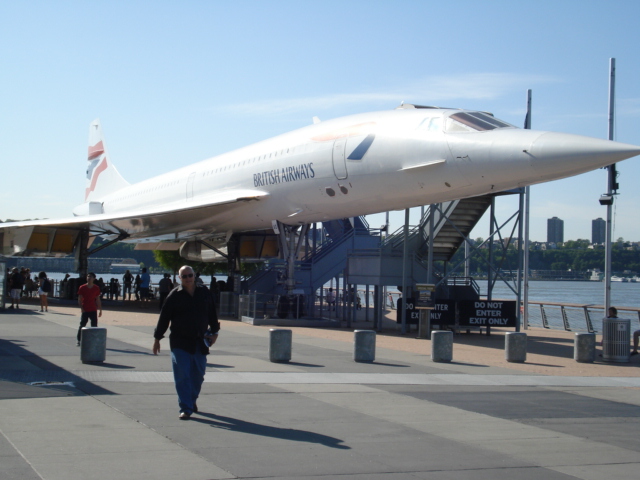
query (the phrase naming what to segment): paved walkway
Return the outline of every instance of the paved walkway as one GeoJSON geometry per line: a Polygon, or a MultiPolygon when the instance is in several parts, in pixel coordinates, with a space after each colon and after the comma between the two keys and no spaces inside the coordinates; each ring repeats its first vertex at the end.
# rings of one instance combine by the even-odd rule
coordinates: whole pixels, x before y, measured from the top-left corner
{"type": "Polygon", "coordinates": [[[293,328],[293,359],[285,365],[268,361],[268,329],[224,320],[220,339],[209,359],[208,372],[199,403],[200,412],[187,422],[179,420],[166,339],[160,356],[151,355],[152,333],[158,313],[151,308],[106,308],[99,324],[108,328],[107,358],[103,364],[82,364],[75,340],[78,318],[77,308],[54,306],[42,314],[31,304],[18,311],[0,311],[0,479],[163,479],[200,480],[230,478],[308,479],[513,479],[636,479],[639,466],[640,381],[638,356],[629,364],[579,364],[573,361],[572,333],[530,329],[527,364],[505,363],[503,333],[459,335],[454,340],[454,361],[449,364],[433,363],[429,356],[431,342],[390,330],[377,337],[376,360],[372,365],[352,362],[353,334],[345,329],[328,330],[293,328]]]}

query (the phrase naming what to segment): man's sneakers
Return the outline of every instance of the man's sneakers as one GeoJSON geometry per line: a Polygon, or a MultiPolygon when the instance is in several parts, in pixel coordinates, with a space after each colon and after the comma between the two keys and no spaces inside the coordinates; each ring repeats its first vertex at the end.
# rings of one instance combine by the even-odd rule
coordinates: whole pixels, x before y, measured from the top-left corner
{"type": "MultiPolygon", "coordinates": [[[[190,413],[185,412],[181,412],[179,416],[180,420],[186,420],[190,419],[191,415],[190,413]]],[[[198,409],[197,404],[194,403],[193,408],[193,413],[198,413],[198,409]]]]}

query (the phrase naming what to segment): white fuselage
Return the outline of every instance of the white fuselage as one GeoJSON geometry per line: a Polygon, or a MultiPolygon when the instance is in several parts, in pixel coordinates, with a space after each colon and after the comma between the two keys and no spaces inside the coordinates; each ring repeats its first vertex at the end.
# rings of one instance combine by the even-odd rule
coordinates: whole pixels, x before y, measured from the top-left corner
{"type": "Polygon", "coordinates": [[[109,215],[165,205],[167,210],[189,208],[189,204],[205,204],[208,197],[235,191],[260,192],[261,200],[241,203],[204,216],[186,215],[184,225],[174,226],[133,225],[127,230],[132,239],[172,233],[174,239],[199,237],[203,238],[224,233],[270,228],[274,219],[289,224],[302,224],[388,211],[484,194],[582,173],[615,162],[618,149],[611,150],[612,142],[571,135],[525,130],[509,126],[480,131],[464,127],[451,120],[451,116],[464,110],[422,109],[405,109],[349,116],[313,125],[131,185],[101,198],[102,212],[109,215]]]}

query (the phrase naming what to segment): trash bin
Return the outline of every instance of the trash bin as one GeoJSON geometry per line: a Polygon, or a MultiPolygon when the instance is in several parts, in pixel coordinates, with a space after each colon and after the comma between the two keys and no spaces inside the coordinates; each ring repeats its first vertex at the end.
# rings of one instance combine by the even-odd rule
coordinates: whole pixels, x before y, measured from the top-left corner
{"type": "Polygon", "coordinates": [[[628,363],[630,360],[630,319],[612,318],[603,318],[602,342],[603,352],[602,356],[604,361],[623,363],[628,363]]]}

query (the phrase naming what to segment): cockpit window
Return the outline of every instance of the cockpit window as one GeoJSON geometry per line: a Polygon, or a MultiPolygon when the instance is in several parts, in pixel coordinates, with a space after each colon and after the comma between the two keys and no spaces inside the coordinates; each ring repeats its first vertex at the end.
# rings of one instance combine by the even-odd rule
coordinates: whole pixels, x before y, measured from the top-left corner
{"type": "Polygon", "coordinates": [[[447,120],[446,131],[451,132],[478,131],[484,131],[502,128],[514,128],[513,126],[490,115],[480,112],[461,112],[451,115],[447,120]]]}
{"type": "Polygon", "coordinates": [[[430,117],[432,118],[427,118],[422,121],[417,128],[417,130],[432,131],[441,131],[441,117],[430,117]]]}

